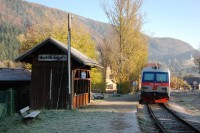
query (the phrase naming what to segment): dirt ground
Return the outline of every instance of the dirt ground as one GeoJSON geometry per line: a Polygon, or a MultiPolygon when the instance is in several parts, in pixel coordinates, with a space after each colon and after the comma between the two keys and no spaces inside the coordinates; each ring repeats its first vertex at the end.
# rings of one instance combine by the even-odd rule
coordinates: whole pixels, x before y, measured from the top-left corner
{"type": "Polygon", "coordinates": [[[136,105],[137,105],[139,100],[139,96],[138,95],[134,95],[128,94],[130,95],[125,95],[118,97],[111,97],[104,100],[103,101],[93,100],[90,105],[86,106],[85,109],[90,109],[92,108],[99,109],[102,111],[106,110],[108,111],[112,111],[112,112],[117,114],[117,117],[114,118],[109,121],[110,129],[112,129],[108,131],[120,133],[135,133],[140,132],[140,130],[138,124],[136,113],[137,112],[136,105]]]}
{"type": "Polygon", "coordinates": [[[195,99],[190,102],[191,105],[199,110],[200,110],[200,93],[199,96],[195,98],[195,99]]]}
{"type": "Polygon", "coordinates": [[[170,101],[174,102],[179,104],[186,105],[193,107],[194,107],[199,110],[200,110],[200,91],[198,90],[194,91],[182,92],[175,93],[171,93],[171,96],[170,101]]]}

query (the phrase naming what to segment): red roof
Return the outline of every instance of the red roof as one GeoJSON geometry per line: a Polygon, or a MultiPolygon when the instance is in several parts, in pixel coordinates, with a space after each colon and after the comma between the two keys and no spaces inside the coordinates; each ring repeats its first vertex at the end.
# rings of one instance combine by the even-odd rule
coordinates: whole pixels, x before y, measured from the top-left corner
{"type": "Polygon", "coordinates": [[[158,63],[149,63],[144,67],[156,66],[157,65],[158,66],[162,66],[158,63]]]}

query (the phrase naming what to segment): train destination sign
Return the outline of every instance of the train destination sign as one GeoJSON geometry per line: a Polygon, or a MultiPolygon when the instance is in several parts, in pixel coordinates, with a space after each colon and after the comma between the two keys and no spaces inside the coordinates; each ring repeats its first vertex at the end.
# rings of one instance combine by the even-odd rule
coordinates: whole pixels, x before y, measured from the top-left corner
{"type": "Polygon", "coordinates": [[[62,55],[48,54],[40,54],[42,55],[38,55],[38,61],[67,61],[67,55],[62,55]]]}

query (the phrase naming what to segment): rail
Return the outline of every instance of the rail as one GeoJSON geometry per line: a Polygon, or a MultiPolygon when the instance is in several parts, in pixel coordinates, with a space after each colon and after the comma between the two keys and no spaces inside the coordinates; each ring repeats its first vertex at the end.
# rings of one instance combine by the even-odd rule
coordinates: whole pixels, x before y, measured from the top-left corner
{"type": "Polygon", "coordinates": [[[190,124],[186,121],[180,117],[173,111],[170,109],[164,104],[161,105],[164,107],[167,111],[168,109],[168,113],[169,112],[180,121],[186,125],[187,126],[191,128],[189,129],[193,129],[192,130],[199,133],[200,131],[200,130],[199,130],[195,127],[190,124]]]}
{"type": "Polygon", "coordinates": [[[164,133],[171,132],[183,132],[181,131],[188,132],[200,132],[200,130],[195,127],[183,119],[178,116],[178,115],[163,104],[148,104],[147,107],[150,114],[154,120],[156,124],[160,131],[164,133]],[[174,128],[175,127],[177,128],[174,128]]]}
{"type": "Polygon", "coordinates": [[[166,132],[163,126],[157,119],[154,114],[152,109],[150,107],[148,103],[147,106],[150,116],[153,118],[154,122],[155,120],[156,125],[162,133],[167,133],[167,130],[166,132]]]}

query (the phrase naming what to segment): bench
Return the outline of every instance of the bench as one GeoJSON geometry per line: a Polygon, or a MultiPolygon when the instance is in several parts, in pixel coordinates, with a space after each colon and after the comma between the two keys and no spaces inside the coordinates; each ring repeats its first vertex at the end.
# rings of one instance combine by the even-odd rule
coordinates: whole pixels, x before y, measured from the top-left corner
{"type": "Polygon", "coordinates": [[[34,111],[30,112],[30,110],[29,106],[26,107],[20,110],[21,116],[22,114],[23,119],[28,119],[37,117],[39,115],[40,111],[34,111]]]}

